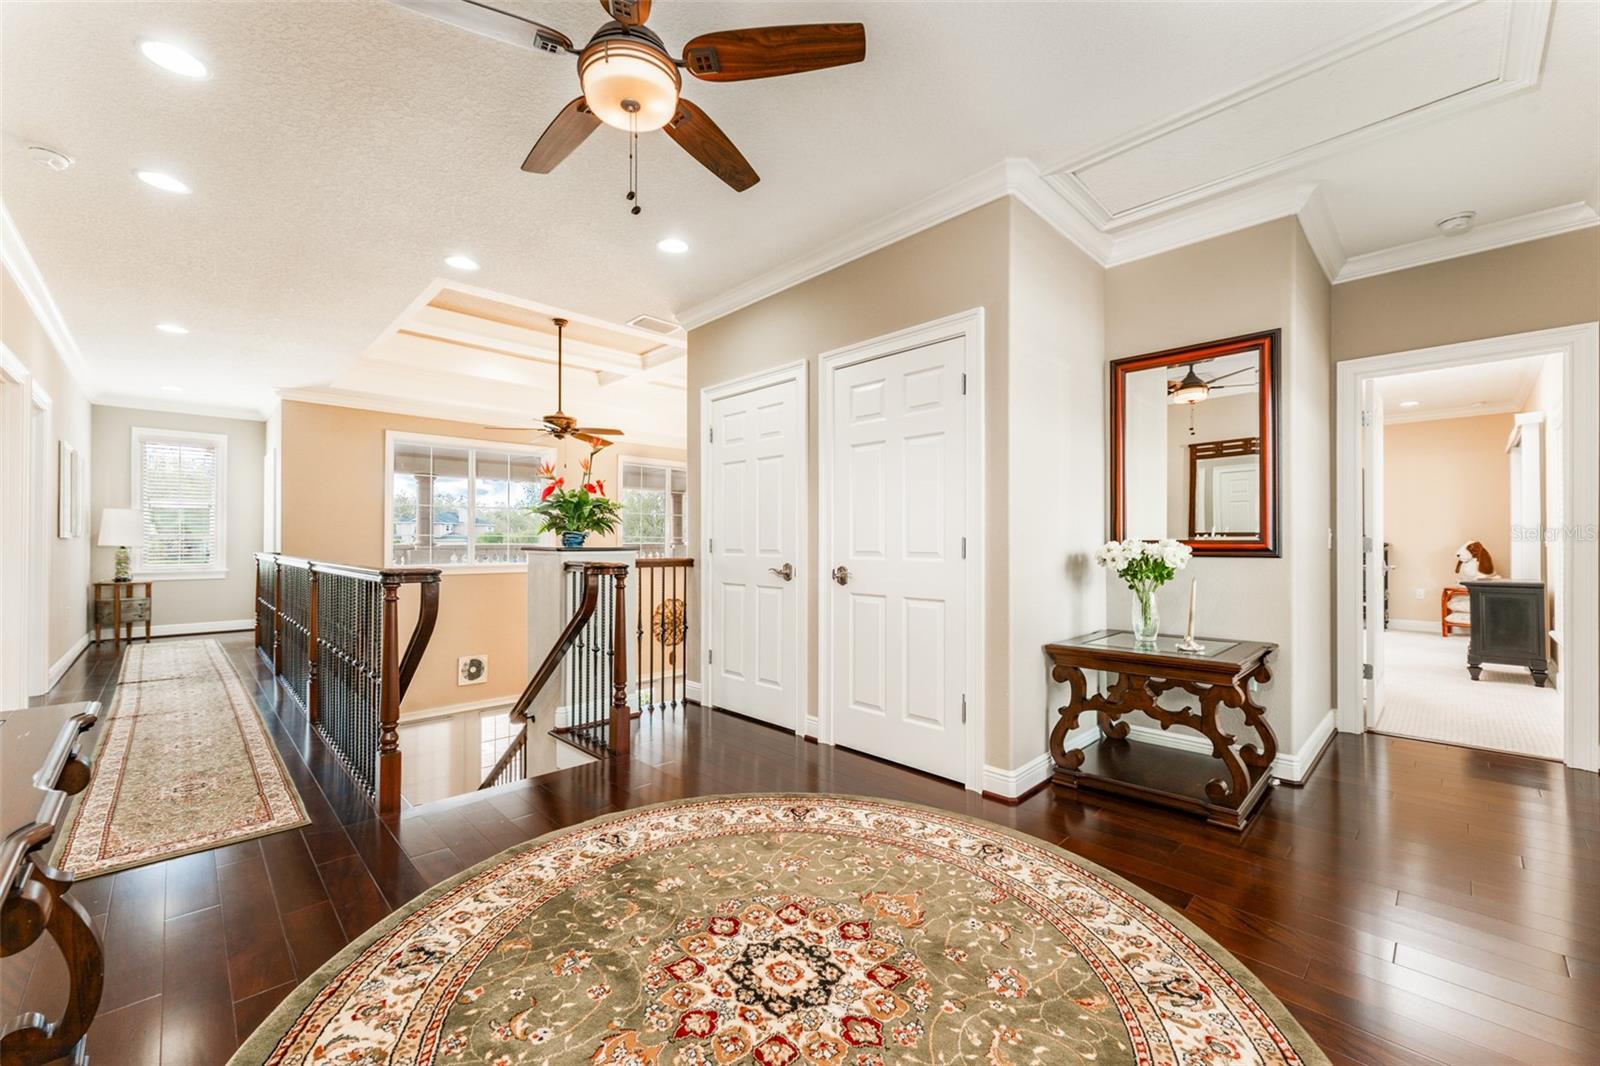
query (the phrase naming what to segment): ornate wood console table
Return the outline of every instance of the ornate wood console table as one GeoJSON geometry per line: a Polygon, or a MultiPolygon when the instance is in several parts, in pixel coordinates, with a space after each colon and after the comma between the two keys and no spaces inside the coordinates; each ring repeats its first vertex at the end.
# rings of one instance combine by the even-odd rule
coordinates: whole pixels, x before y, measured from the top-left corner
{"type": "Polygon", "coordinates": [[[1271,786],[1271,765],[1277,753],[1277,740],[1265,717],[1265,709],[1251,698],[1247,683],[1270,681],[1267,659],[1278,647],[1271,643],[1204,638],[1201,653],[1177,651],[1178,636],[1159,635],[1155,648],[1138,648],[1130,632],[1104,630],[1045,646],[1055,681],[1070,685],[1070,702],[1060,709],[1049,738],[1056,785],[1099,790],[1201,815],[1216,824],[1242,831],[1271,786]],[[1194,729],[1212,744],[1210,755],[1133,740],[1125,716],[1137,710],[1154,719],[1164,731],[1175,725],[1194,729]],[[1097,715],[1099,742],[1068,750],[1064,743],[1084,713],[1097,715]],[[1218,714],[1222,708],[1235,708],[1260,741],[1239,746],[1218,714]],[[1117,675],[1104,694],[1088,692],[1086,669],[1117,675]],[[1162,694],[1176,690],[1197,698],[1198,704],[1167,707],[1157,701],[1162,694]]]}
{"type": "Polygon", "coordinates": [[[84,1038],[100,1001],[104,971],[101,945],[82,907],[67,895],[74,879],[49,863],[49,846],[67,813],[70,797],[84,790],[90,779],[89,761],[80,753],[80,736],[96,724],[100,705],[92,702],[40,707],[0,713],[0,815],[8,832],[0,846],[0,877],[4,893],[0,919],[0,956],[11,957],[27,949],[47,933],[62,954],[69,977],[65,1012],[55,1021],[31,1012],[8,1024],[0,1041],[0,1062],[30,1066],[66,1058],[76,1065],[87,1061],[84,1038]]]}

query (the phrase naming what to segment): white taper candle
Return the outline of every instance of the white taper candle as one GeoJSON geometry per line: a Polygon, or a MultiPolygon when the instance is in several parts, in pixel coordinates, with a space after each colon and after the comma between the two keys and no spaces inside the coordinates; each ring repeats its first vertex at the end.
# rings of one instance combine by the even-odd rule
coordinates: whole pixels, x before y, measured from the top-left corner
{"type": "Polygon", "coordinates": [[[1195,637],[1197,590],[1197,578],[1191,580],[1191,593],[1189,607],[1187,634],[1187,641],[1193,644],[1195,637]]]}

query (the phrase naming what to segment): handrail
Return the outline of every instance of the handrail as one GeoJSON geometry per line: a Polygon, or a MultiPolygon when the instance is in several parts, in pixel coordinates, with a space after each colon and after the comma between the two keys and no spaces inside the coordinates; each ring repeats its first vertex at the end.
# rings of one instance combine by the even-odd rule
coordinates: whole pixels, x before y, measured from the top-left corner
{"type": "Polygon", "coordinates": [[[515,736],[491,769],[484,777],[479,787],[481,789],[487,788],[499,783],[498,779],[514,760],[523,755],[528,742],[531,721],[525,721],[523,727],[515,736]]]}
{"type": "Polygon", "coordinates": [[[564,657],[594,613],[599,597],[599,577],[605,573],[626,573],[627,567],[622,564],[582,564],[584,577],[583,594],[578,607],[509,713],[511,717],[528,719],[528,710],[543,688],[554,675],[564,657]]]}
{"type": "Polygon", "coordinates": [[[398,812],[402,804],[400,788],[399,710],[431,639],[437,620],[442,570],[432,567],[369,568],[323,562],[277,553],[257,553],[257,647],[272,663],[274,673],[348,772],[368,792],[381,814],[398,812]],[[419,585],[419,616],[402,656],[399,649],[399,588],[412,584],[419,585]]]}
{"type": "Polygon", "coordinates": [[[613,629],[609,635],[614,651],[609,724],[609,749],[615,753],[626,753],[630,736],[631,717],[626,700],[626,648],[624,642],[624,620],[625,586],[629,565],[619,563],[568,563],[567,569],[582,575],[582,592],[577,606],[538,668],[508,713],[512,721],[522,720],[523,726],[480,783],[479,789],[492,787],[509,765],[524,752],[528,742],[528,732],[534,722],[531,707],[559,669],[564,659],[592,621],[600,604],[601,578],[610,578],[615,592],[617,609],[613,613],[613,629]]]}

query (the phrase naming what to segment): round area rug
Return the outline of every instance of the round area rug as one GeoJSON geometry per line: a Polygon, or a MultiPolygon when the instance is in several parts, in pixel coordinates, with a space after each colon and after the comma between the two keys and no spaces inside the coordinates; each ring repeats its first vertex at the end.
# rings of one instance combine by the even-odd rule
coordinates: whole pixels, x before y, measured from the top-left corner
{"type": "Polygon", "coordinates": [[[1170,1064],[1174,1066],[1328,1063],[1287,1011],[1248,970],[1177,913],[1116,876],[1044,842],[969,818],[899,802],[835,796],[753,794],[683,801],[613,815],[518,846],[430,890],[357,940],[299,987],[241,1048],[233,1063],[590,1063],[610,1066],[876,1066],[892,1063],[1170,1064]]]}

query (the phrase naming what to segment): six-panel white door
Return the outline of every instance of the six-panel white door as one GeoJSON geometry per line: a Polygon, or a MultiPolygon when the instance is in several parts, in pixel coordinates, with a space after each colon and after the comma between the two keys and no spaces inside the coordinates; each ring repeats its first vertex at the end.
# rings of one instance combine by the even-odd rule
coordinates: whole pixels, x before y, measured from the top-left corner
{"type": "Polygon", "coordinates": [[[831,528],[822,530],[822,560],[834,577],[827,585],[830,625],[821,635],[821,654],[829,655],[832,742],[958,781],[965,779],[966,748],[963,707],[968,641],[982,636],[969,625],[963,543],[969,497],[963,485],[967,425],[963,393],[964,341],[958,337],[839,368],[831,376],[831,425],[820,427],[831,445],[820,491],[829,493],[831,528]]]}
{"type": "Polygon", "coordinates": [[[716,706],[791,729],[799,728],[799,638],[800,498],[804,488],[798,479],[805,432],[800,416],[799,381],[789,380],[712,401],[710,409],[708,509],[711,567],[707,607],[710,698],[716,706]]]}

